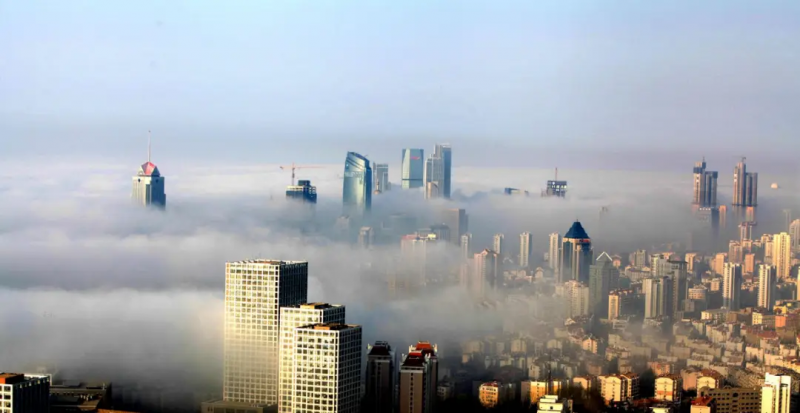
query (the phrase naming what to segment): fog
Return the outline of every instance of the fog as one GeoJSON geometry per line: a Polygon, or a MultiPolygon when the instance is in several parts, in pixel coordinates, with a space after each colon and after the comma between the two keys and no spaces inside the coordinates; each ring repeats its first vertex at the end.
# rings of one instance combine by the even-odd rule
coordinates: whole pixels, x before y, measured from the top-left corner
{"type": "MultiPolygon", "coordinates": [[[[0,295],[5,309],[0,315],[0,369],[30,371],[43,366],[65,378],[98,379],[130,384],[155,381],[193,392],[193,398],[212,397],[221,391],[221,375],[224,262],[256,258],[309,260],[309,299],[347,305],[347,322],[364,325],[365,342],[386,339],[401,350],[420,339],[431,339],[453,353],[458,339],[479,331],[491,331],[501,327],[496,315],[474,310],[456,286],[387,300],[383,269],[399,252],[398,241],[366,251],[339,239],[332,225],[341,212],[340,165],[299,171],[298,178],[312,180],[319,192],[315,231],[301,231],[297,208],[285,202],[283,192],[290,176],[273,165],[158,164],[166,180],[168,208],[163,212],[132,207],[127,199],[133,167],[85,162],[9,165],[14,172],[4,177],[0,190],[0,295]]],[[[691,174],[646,172],[561,170],[558,175],[571,183],[567,199],[539,198],[539,189],[553,171],[524,169],[454,168],[453,201],[423,201],[421,192],[396,189],[373,198],[373,226],[391,213],[403,212],[417,217],[417,228],[435,224],[441,208],[465,207],[476,250],[490,246],[493,233],[505,233],[508,250],[518,251],[518,233],[532,231],[537,263],[545,249],[549,232],[564,232],[579,218],[594,241],[596,252],[625,253],[638,248],[657,249],[668,242],[684,242],[692,223],[689,212],[691,174]],[[530,197],[501,195],[505,185],[531,191],[530,197]],[[600,207],[609,209],[600,223],[600,207]]],[[[794,190],[768,190],[768,177],[762,182],[757,233],[776,231],[784,224],[781,208],[798,208],[794,190]]],[[[729,178],[720,180],[720,199],[729,199],[729,178]]]]}

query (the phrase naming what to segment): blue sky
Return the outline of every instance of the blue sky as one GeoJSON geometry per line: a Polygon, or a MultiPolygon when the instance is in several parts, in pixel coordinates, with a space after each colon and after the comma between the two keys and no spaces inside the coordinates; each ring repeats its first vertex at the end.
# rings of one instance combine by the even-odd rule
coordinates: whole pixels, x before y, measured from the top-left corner
{"type": "Polygon", "coordinates": [[[0,1],[0,139],[9,141],[5,155],[71,154],[126,157],[128,153],[142,153],[147,129],[153,129],[160,156],[308,162],[337,161],[348,149],[397,159],[403,146],[431,147],[437,141],[452,142],[462,162],[480,164],[533,162],[543,167],[552,156],[590,160],[595,153],[607,154],[611,160],[667,153],[693,159],[703,154],[727,164],[746,153],[753,162],[784,159],[800,146],[800,2],[754,1],[290,1],[215,2],[205,1],[0,1]]]}

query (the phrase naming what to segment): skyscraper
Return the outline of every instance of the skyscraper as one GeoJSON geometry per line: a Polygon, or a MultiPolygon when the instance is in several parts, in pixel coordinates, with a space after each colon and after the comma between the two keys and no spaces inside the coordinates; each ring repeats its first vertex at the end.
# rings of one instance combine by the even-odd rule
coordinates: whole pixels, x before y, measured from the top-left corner
{"type": "Polygon", "coordinates": [[[767,372],[761,392],[761,413],[788,413],[796,411],[796,397],[793,397],[794,390],[792,384],[792,377],[788,375],[774,375],[767,372]]]}
{"type": "Polygon", "coordinates": [[[463,259],[473,259],[472,244],[472,235],[469,233],[465,233],[467,234],[462,235],[460,241],[461,255],[463,259]]]}
{"type": "Polygon", "coordinates": [[[742,242],[749,240],[752,240],[753,227],[755,226],[755,222],[745,221],[740,223],[739,228],[740,237],[739,241],[742,242]]]}
{"type": "Polygon", "coordinates": [[[706,171],[706,163],[704,158],[701,162],[696,162],[693,171],[694,180],[693,185],[693,205],[700,207],[717,207],[717,184],[718,172],[714,171],[706,171]]]}
{"type": "Polygon", "coordinates": [[[425,168],[424,153],[423,149],[406,148],[402,150],[401,171],[401,185],[403,189],[409,189],[424,187],[424,172],[425,168]]]}
{"type": "Polygon", "coordinates": [[[358,247],[365,249],[369,249],[373,246],[374,242],[374,238],[375,234],[373,228],[368,226],[360,227],[358,238],[358,247]]]}
{"type": "Polygon", "coordinates": [[[530,265],[530,258],[532,254],[532,234],[528,232],[523,232],[520,236],[520,244],[519,263],[520,267],[524,268],[528,268],[530,265]]]}
{"type": "Polygon", "coordinates": [[[372,345],[368,345],[368,351],[366,373],[364,412],[384,412],[391,413],[394,409],[395,377],[396,372],[395,359],[395,352],[388,342],[379,341],[372,345]]]}
{"type": "Polygon", "coordinates": [[[773,239],[772,262],[775,265],[777,273],[777,277],[782,280],[788,279],[790,276],[792,266],[791,237],[788,233],[782,231],[782,233],[774,235],[773,239]]]}
{"type": "Polygon", "coordinates": [[[296,185],[287,186],[286,195],[286,200],[298,201],[303,203],[316,204],[317,202],[317,196],[316,187],[311,184],[310,180],[298,180],[296,185]]]}
{"type": "Polygon", "coordinates": [[[726,262],[723,268],[723,289],[722,293],[723,301],[723,307],[735,311],[740,309],[740,303],[742,279],[742,265],[726,262]]]}
{"type": "Polygon", "coordinates": [[[433,152],[425,162],[424,175],[424,180],[426,188],[426,198],[444,197],[449,200],[451,187],[451,167],[452,156],[450,145],[436,144],[433,152]]]}
{"type": "Polygon", "coordinates": [[[500,233],[494,235],[493,242],[493,250],[497,253],[499,257],[503,257],[502,256],[505,251],[504,246],[504,234],[500,233]]]}
{"type": "MultiPolygon", "coordinates": [[[[558,272],[560,265],[560,258],[561,238],[560,234],[556,232],[557,233],[551,233],[549,237],[549,245],[548,264],[551,269],[556,273],[558,272]]],[[[558,279],[558,276],[555,277],[558,279]]]]}
{"type": "Polygon", "coordinates": [[[295,328],[291,400],[291,412],[358,413],[360,409],[361,377],[362,367],[362,326],[337,323],[324,323],[295,328]]]}
{"type": "Polygon", "coordinates": [[[398,413],[432,413],[435,402],[438,384],[438,369],[437,346],[426,342],[420,342],[413,346],[410,346],[408,355],[404,355],[400,368],[398,413]]]}
{"type": "Polygon", "coordinates": [[[454,209],[446,209],[441,212],[441,222],[448,226],[450,229],[450,242],[455,245],[460,245],[461,236],[467,233],[469,229],[468,226],[468,216],[465,209],[452,208],[454,209]]]}
{"type": "Polygon", "coordinates": [[[279,361],[280,308],[307,302],[308,263],[304,261],[250,260],[226,263],[225,286],[224,366],[223,389],[223,399],[227,401],[274,405],[278,403],[279,361]]]}
{"type": "Polygon", "coordinates": [[[590,278],[589,282],[590,296],[590,301],[589,306],[590,310],[599,316],[607,311],[609,307],[608,299],[610,291],[617,289],[619,280],[619,270],[613,266],[613,259],[604,251],[590,267],[590,278]]]}
{"type": "Polygon", "coordinates": [[[496,290],[501,280],[502,274],[499,270],[499,259],[497,254],[489,249],[485,249],[480,253],[475,254],[473,260],[473,278],[470,286],[473,296],[480,298],[485,298],[489,292],[496,290]]]}
{"type": "Polygon", "coordinates": [[[452,166],[452,150],[450,144],[439,144],[435,146],[434,154],[438,153],[442,160],[443,166],[443,190],[442,195],[447,199],[451,199],[451,188],[452,166]]]}
{"type": "Polygon", "coordinates": [[[588,286],[576,280],[571,280],[564,283],[564,293],[567,299],[567,317],[577,317],[587,315],[590,313],[590,290],[588,286]]]}
{"type": "Polygon", "coordinates": [[[379,163],[373,163],[373,177],[374,193],[382,193],[390,190],[389,173],[389,165],[385,163],[377,164],[379,163]]]}
{"type": "Polygon", "coordinates": [[[763,264],[759,266],[758,302],[757,303],[758,307],[764,308],[771,311],[773,307],[776,297],[775,291],[776,279],[776,268],[772,265],[763,264]]]}
{"type": "Polygon", "coordinates": [[[800,219],[796,219],[791,222],[789,229],[789,234],[791,238],[793,251],[796,251],[800,249],[800,219]]]}
{"type": "Polygon", "coordinates": [[[575,221],[563,238],[561,253],[561,262],[559,274],[561,281],[576,280],[588,284],[589,280],[589,268],[593,262],[593,253],[591,240],[579,221],[575,221]]]}
{"type": "Polygon", "coordinates": [[[165,183],[165,178],[161,175],[159,170],[156,165],[151,162],[151,152],[150,144],[148,141],[148,161],[141,165],[136,176],[132,177],[132,201],[136,204],[144,206],[152,206],[161,208],[165,208],[166,204],[165,183]]]}
{"type": "Polygon", "coordinates": [[[294,371],[295,329],[313,324],[336,323],[345,323],[345,307],[340,305],[333,305],[325,303],[306,303],[308,304],[293,305],[280,308],[280,326],[279,349],[280,356],[279,393],[278,412],[292,413],[292,382],[294,371]]]}
{"type": "Polygon", "coordinates": [[[733,206],[750,207],[756,207],[757,205],[758,174],[746,171],[745,159],[743,157],[742,160],[738,163],[734,169],[733,184],[733,206]]]}
{"type": "Polygon", "coordinates": [[[687,283],[688,273],[688,262],[671,258],[658,259],[654,264],[655,277],[669,277],[673,289],[670,295],[672,301],[669,305],[670,312],[663,315],[670,315],[674,321],[680,319],[684,301],[687,297],[688,287],[687,283]]]}
{"type": "Polygon", "coordinates": [[[670,316],[672,312],[672,291],[673,293],[672,280],[668,277],[657,277],[644,279],[642,285],[645,295],[645,318],[655,318],[665,316],[670,316]]]}
{"type": "Polygon", "coordinates": [[[345,163],[343,185],[343,199],[344,213],[351,216],[357,216],[365,214],[371,209],[372,183],[372,170],[369,160],[360,154],[353,152],[348,152],[345,163]]]}

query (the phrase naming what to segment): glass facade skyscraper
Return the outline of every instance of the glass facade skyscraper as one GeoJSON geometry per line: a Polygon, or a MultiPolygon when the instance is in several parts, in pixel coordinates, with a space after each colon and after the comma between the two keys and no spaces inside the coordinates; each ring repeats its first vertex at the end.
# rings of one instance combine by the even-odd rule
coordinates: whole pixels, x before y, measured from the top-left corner
{"type": "Polygon", "coordinates": [[[343,204],[344,214],[349,215],[360,215],[370,210],[371,206],[371,198],[373,185],[372,181],[373,175],[369,160],[364,156],[354,152],[348,152],[345,163],[343,185],[343,204]]]}
{"type": "Polygon", "coordinates": [[[419,188],[423,187],[424,169],[424,149],[418,149],[408,148],[402,150],[401,177],[401,184],[403,189],[419,188]]]}

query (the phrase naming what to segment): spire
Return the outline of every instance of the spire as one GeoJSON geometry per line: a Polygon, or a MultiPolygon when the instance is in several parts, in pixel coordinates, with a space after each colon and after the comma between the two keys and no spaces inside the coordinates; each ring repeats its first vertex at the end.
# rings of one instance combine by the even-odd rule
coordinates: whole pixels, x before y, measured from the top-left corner
{"type": "Polygon", "coordinates": [[[151,132],[152,131],[148,130],[148,155],[147,159],[148,163],[151,162],[151,132]]]}

